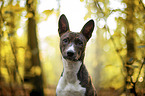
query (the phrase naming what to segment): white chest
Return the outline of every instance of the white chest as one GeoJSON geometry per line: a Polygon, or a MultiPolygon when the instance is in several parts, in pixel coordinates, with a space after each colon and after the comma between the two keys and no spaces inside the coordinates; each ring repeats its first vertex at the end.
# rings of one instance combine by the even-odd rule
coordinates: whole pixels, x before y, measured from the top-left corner
{"type": "Polygon", "coordinates": [[[60,79],[56,90],[57,96],[85,96],[85,94],[86,88],[80,87],[82,86],[78,83],[80,83],[78,79],[75,83],[71,83],[65,82],[67,81],[63,78],[65,77],[61,77],[60,79]]]}
{"type": "Polygon", "coordinates": [[[77,77],[77,74],[79,70],[82,63],[80,62],[69,62],[63,59],[64,69],[63,75],[60,79],[57,86],[56,90],[57,96],[85,96],[86,88],[82,87],[80,84],[80,82],[77,77]]]}

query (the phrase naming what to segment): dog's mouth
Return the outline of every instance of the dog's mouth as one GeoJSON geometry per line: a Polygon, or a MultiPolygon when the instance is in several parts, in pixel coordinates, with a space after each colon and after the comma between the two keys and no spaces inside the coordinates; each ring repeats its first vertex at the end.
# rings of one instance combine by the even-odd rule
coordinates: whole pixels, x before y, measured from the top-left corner
{"type": "Polygon", "coordinates": [[[75,56],[73,57],[67,56],[63,56],[64,59],[68,59],[70,61],[78,61],[78,60],[75,56]]]}

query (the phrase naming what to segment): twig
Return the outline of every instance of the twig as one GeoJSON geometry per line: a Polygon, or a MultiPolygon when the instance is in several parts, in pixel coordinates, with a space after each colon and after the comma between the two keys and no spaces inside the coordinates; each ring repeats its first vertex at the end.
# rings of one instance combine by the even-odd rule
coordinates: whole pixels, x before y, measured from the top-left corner
{"type": "Polygon", "coordinates": [[[139,2],[139,4],[140,2],[145,10],[145,7],[142,1],[143,0],[140,0],[139,2]]]}
{"type": "Polygon", "coordinates": [[[95,6],[97,6],[98,6],[101,12],[101,14],[102,12],[105,17],[105,14],[100,6],[100,5],[98,1],[98,0],[95,2],[95,6]],[[96,4],[97,4],[98,5],[96,5],[96,4]]]}
{"type": "MultiPolygon", "coordinates": [[[[5,56],[5,61],[4,59],[5,63],[5,66],[9,75],[10,77],[10,74],[11,76],[10,71],[7,64],[6,59],[7,56],[5,56]]],[[[11,79],[9,83],[9,84],[11,91],[12,96],[14,96],[14,90],[13,89],[11,79]]]]}
{"type": "Polygon", "coordinates": [[[117,12],[118,11],[122,13],[127,13],[125,12],[124,12],[120,9],[114,9],[116,10],[111,10],[111,11],[107,16],[107,17],[113,13],[113,12],[117,12]]]}
{"type": "Polygon", "coordinates": [[[16,71],[21,81],[23,90],[25,95],[26,95],[26,91],[24,87],[24,82],[20,74],[18,69],[18,65],[17,61],[16,52],[15,51],[17,50],[15,50],[13,45],[10,39],[10,36],[9,39],[12,51],[15,58],[15,63],[16,71]]]}
{"type": "Polygon", "coordinates": [[[2,10],[4,3],[4,1],[2,0],[2,3],[0,9],[0,16],[3,23],[4,23],[5,20],[4,19],[2,14],[2,10]]]}
{"type": "Polygon", "coordinates": [[[136,80],[135,85],[138,81],[138,79],[141,73],[141,69],[142,71],[143,66],[145,63],[145,59],[144,57],[144,61],[143,61],[141,66],[137,77],[136,80]]]}

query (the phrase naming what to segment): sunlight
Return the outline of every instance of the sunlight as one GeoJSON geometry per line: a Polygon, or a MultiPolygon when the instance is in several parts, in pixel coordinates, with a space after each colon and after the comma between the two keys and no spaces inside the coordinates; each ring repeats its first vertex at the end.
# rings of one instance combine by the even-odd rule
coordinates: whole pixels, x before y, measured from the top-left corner
{"type": "Polygon", "coordinates": [[[137,28],[136,31],[139,36],[141,35],[143,30],[141,28],[137,28]]]}
{"type": "MultiPolygon", "coordinates": [[[[56,35],[57,33],[58,28],[57,27],[57,19],[56,14],[51,14],[53,15],[50,15],[46,21],[43,21],[37,24],[38,26],[38,32],[40,39],[43,39],[47,37],[48,36],[52,35],[56,35]]],[[[39,1],[40,5],[39,3],[37,10],[38,8],[38,13],[41,14],[42,14],[42,12],[46,10],[50,10],[54,8],[56,11],[57,7],[58,9],[57,2],[56,0],[43,0],[39,1]]]]}
{"type": "Polygon", "coordinates": [[[109,7],[112,9],[123,9],[127,7],[126,4],[121,2],[123,0],[109,0],[110,2],[109,7]]]}
{"type": "Polygon", "coordinates": [[[43,22],[38,23],[38,28],[39,36],[42,40],[42,38],[46,38],[48,36],[53,35],[57,35],[58,34],[57,31],[58,29],[57,24],[58,26],[57,22],[57,18],[55,14],[51,14],[53,15],[50,15],[48,19],[45,21],[41,21],[43,22]]]}
{"type": "Polygon", "coordinates": [[[145,0],[142,0],[144,4],[145,4],[145,0]]]}
{"type": "Polygon", "coordinates": [[[103,28],[105,25],[105,20],[101,18],[98,23],[98,27],[101,28],[103,28]]]}
{"type": "Polygon", "coordinates": [[[72,31],[77,32],[81,31],[81,29],[86,22],[85,23],[84,18],[87,12],[87,9],[85,7],[85,3],[83,2],[78,1],[80,0],[62,0],[61,3],[61,9],[60,7],[61,12],[59,13],[64,14],[67,16],[69,23],[70,27],[70,31],[72,28],[72,31]]]}
{"type": "Polygon", "coordinates": [[[117,18],[116,13],[112,13],[107,19],[107,25],[108,25],[110,30],[115,30],[117,28],[117,24],[115,18],[116,16],[117,18]]]}
{"type": "Polygon", "coordinates": [[[138,81],[141,82],[143,81],[143,77],[140,77],[138,81]]]}
{"type": "Polygon", "coordinates": [[[110,50],[110,47],[107,43],[106,45],[104,45],[103,49],[106,53],[107,52],[110,50]]]}
{"type": "MultiPolygon", "coordinates": [[[[83,3],[77,0],[70,0],[72,1],[65,0],[61,0],[60,15],[63,14],[65,14],[68,19],[70,27],[71,30],[72,28],[72,31],[76,32],[80,32],[83,26],[86,22],[84,20],[85,14],[86,16],[87,9],[85,7],[85,3],[83,3]],[[75,4],[75,8],[74,6],[75,4]]],[[[38,28],[39,36],[40,38],[44,38],[51,35],[58,35],[58,22],[57,18],[58,19],[55,14],[53,14],[48,17],[47,21],[43,21],[38,24],[38,28]]],[[[40,5],[38,7],[38,12],[40,13],[44,11],[44,10],[53,9],[53,8],[56,9],[57,7],[57,2],[55,0],[51,1],[53,0],[48,1],[49,3],[46,2],[46,0],[42,0],[40,3],[40,5]],[[53,5],[55,6],[52,6],[53,5]]]]}
{"type": "Polygon", "coordinates": [[[41,13],[45,10],[49,10],[48,9],[50,10],[54,8],[55,9],[59,8],[58,7],[57,2],[59,1],[55,0],[40,0],[38,5],[38,9],[37,7],[39,13],[41,13]]]}
{"type": "Polygon", "coordinates": [[[106,32],[104,32],[103,37],[107,39],[108,41],[110,39],[110,35],[108,31],[106,32]]]}
{"type": "Polygon", "coordinates": [[[17,34],[20,38],[23,34],[23,29],[21,28],[20,27],[17,31],[17,34]]]}

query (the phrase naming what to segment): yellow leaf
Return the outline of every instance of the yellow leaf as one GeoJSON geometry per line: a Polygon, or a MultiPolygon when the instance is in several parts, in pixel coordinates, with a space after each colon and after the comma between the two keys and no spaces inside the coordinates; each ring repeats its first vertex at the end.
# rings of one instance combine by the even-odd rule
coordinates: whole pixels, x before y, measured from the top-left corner
{"type": "Polygon", "coordinates": [[[31,74],[32,73],[38,76],[41,75],[41,68],[38,66],[33,66],[31,70],[31,74]]]}
{"type": "Polygon", "coordinates": [[[84,20],[88,20],[86,19],[91,17],[91,16],[89,13],[85,15],[84,20]]]}
{"type": "Polygon", "coordinates": [[[35,70],[36,75],[39,75],[37,76],[41,75],[41,69],[38,65],[37,67],[36,65],[35,70]]]}
{"type": "Polygon", "coordinates": [[[20,5],[18,4],[15,5],[14,6],[12,5],[7,5],[7,6],[2,8],[2,14],[9,13],[13,12],[11,13],[16,12],[19,14],[19,12],[21,12],[27,9],[24,7],[20,7],[20,5]]]}
{"type": "Polygon", "coordinates": [[[43,20],[47,20],[50,15],[56,12],[54,12],[54,9],[53,9],[51,10],[45,10],[41,13],[43,13],[43,20]]]}
{"type": "Polygon", "coordinates": [[[33,16],[34,15],[30,12],[28,13],[27,13],[25,17],[28,18],[32,18],[33,16]]]}
{"type": "Polygon", "coordinates": [[[139,3],[138,0],[135,0],[134,2],[138,7],[139,3]]]}
{"type": "Polygon", "coordinates": [[[28,4],[31,4],[33,1],[34,0],[28,0],[28,4]]]}
{"type": "Polygon", "coordinates": [[[130,31],[132,28],[133,30],[133,24],[129,24],[130,31]]]}
{"type": "Polygon", "coordinates": [[[42,12],[44,14],[48,16],[52,14],[54,10],[54,9],[50,10],[46,10],[42,12]]]}
{"type": "Polygon", "coordinates": [[[50,10],[46,10],[42,12],[44,14],[49,16],[50,15],[51,15],[54,10],[54,9],[50,10]]]}
{"type": "Polygon", "coordinates": [[[25,8],[19,6],[21,5],[17,4],[16,5],[11,7],[11,9],[15,11],[16,12],[21,12],[25,10],[25,8]]]}
{"type": "Polygon", "coordinates": [[[80,2],[83,2],[85,0],[80,0],[80,2]]]}
{"type": "Polygon", "coordinates": [[[131,84],[127,84],[126,87],[127,85],[127,89],[131,89],[133,86],[132,82],[131,84]]]}
{"type": "Polygon", "coordinates": [[[118,32],[114,32],[113,36],[121,37],[120,36],[122,35],[118,32]]]}

